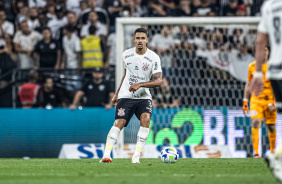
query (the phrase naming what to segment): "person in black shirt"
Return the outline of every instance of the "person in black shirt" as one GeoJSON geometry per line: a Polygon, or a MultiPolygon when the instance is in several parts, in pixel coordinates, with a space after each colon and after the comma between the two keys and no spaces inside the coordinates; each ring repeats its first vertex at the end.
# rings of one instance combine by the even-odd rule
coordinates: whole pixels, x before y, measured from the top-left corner
{"type": "Polygon", "coordinates": [[[236,16],[236,9],[238,5],[238,0],[230,0],[228,5],[225,5],[223,9],[223,16],[236,16]]]}
{"type": "Polygon", "coordinates": [[[39,57],[40,68],[50,68],[59,69],[60,63],[61,53],[61,49],[59,44],[54,40],[52,40],[51,36],[51,32],[50,28],[46,27],[43,30],[43,40],[39,41],[35,46],[34,53],[35,51],[35,57],[37,58],[39,57]]]}
{"type": "Polygon", "coordinates": [[[66,107],[65,103],[63,101],[62,103],[62,98],[58,91],[54,88],[53,79],[48,77],[47,76],[44,80],[44,84],[42,89],[40,92],[40,106],[48,108],[57,107],[66,107]]]}
{"type": "Polygon", "coordinates": [[[104,108],[109,109],[112,107],[111,103],[111,99],[112,99],[114,95],[114,91],[109,83],[103,80],[103,73],[101,68],[97,67],[96,67],[92,73],[93,79],[93,80],[87,82],[82,88],[82,89],[77,92],[75,96],[72,105],[69,107],[71,111],[72,110],[76,108],[81,98],[85,95],[87,99],[86,107],[106,107],[104,108]]]}

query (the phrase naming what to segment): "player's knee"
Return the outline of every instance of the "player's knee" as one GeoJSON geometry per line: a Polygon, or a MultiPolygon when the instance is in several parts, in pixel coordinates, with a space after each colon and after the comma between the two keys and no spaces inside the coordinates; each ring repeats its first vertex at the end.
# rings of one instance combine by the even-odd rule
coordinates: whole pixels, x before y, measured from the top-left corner
{"type": "Polygon", "coordinates": [[[126,120],[122,119],[117,119],[116,121],[115,119],[114,126],[115,126],[119,128],[121,131],[123,129],[126,123],[126,120]]]}
{"type": "Polygon", "coordinates": [[[267,124],[268,129],[270,132],[274,132],[275,130],[275,124],[267,124]]]}
{"type": "Polygon", "coordinates": [[[141,126],[144,127],[149,127],[150,121],[150,115],[146,113],[147,114],[142,114],[140,118],[141,126]]]}
{"type": "Polygon", "coordinates": [[[253,119],[252,122],[252,127],[255,128],[260,128],[261,122],[261,120],[259,119],[253,119]]]}

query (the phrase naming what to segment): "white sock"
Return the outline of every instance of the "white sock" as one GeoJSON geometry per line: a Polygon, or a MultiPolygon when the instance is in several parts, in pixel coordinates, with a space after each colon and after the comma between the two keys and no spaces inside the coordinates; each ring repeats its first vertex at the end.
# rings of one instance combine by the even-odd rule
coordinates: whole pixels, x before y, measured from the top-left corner
{"type": "Polygon", "coordinates": [[[143,127],[140,126],[139,132],[138,132],[137,136],[137,140],[136,149],[134,154],[140,156],[141,153],[146,142],[146,140],[148,136],[149,132],[149,128],[143,127]]]}
{"type": "Polygon", "coordinates": [[[102,157],[110,157],[111,152],[113,148],[113,146],[117,141],[117,139],[121,130],[117,127],[113,126],[109,132],[107,137],[106,146],[104,153],[104,156],[102,157]]]}

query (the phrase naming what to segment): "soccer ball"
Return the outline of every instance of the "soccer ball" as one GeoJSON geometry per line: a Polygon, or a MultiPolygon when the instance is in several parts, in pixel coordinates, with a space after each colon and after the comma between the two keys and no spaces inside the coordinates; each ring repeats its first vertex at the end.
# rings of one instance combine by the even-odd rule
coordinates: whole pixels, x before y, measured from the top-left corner
{"type": "Polygon", "coordinates": [[[178,160],[179,156],[178,152],[175,148],[171,147],[168,147],[164,148],[161,152],[161,158],[164,163],[174,163],[178,160]]]}

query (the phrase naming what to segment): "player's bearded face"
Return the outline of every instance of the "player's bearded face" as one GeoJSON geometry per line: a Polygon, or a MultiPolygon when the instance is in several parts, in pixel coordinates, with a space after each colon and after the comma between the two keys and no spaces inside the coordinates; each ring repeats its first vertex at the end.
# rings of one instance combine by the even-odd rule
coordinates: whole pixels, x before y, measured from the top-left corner
{"type": "Polygon", "coordinates": [[[146,34],[141,32],[137,32],[134,38],[133,37],[134,44],[135,42],[135,47],[139,50],[141,50],[147,47],[146,46],[146,45],[148,41],[147,35],[146,34]]]}

